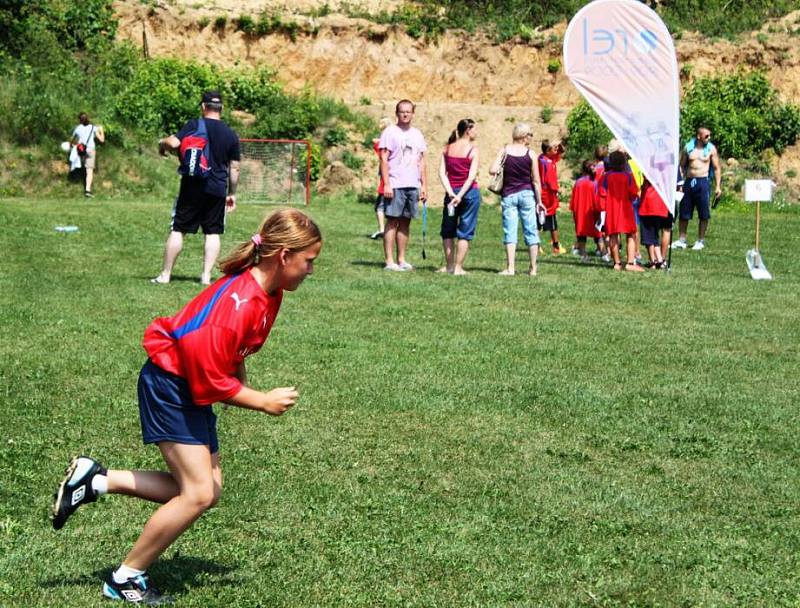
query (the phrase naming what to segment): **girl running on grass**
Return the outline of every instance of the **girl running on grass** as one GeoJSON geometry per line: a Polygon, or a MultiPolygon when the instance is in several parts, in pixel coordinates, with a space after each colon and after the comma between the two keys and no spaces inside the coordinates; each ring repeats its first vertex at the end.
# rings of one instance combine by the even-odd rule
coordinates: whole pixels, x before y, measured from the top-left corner
{"type": "Polygon", "coordinates": [[[155,319],[146,330],[143,344],[149,358],[140,372],[138,387],[139,406],[144,444],[157,443],[169,471],[107,470],[88,456],[73,459],[56,493],[52,516],[53,527],[58,531],[81,504],[94,501],[104,493],[125,494],[163,504],[149,519],[137,541],[117,569],[104,581],[103,594],[107,598],[153,605],[172,601],[151,586],[145,570],[201,515],[218,502],[222,485],[215,416],[210,405],[219,402],[280,416],[299,398],[294,386],[264,392],[248,387],[244,358],[258,351],[266,340],[280,307],[283,291],[295,291],[312,270],[323,243],[319,227],[299,210],[285,209],[270,214],[250,240],[236,247],[219,265],[224,276],[200,293],[173,317],[155,319]]]}

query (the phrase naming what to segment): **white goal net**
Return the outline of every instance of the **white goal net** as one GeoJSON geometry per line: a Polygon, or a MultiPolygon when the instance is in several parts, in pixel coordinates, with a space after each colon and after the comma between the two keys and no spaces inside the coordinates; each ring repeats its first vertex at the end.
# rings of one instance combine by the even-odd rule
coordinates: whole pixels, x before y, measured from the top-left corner
{"type": "Polygon", "coordinates": [[[264,203],[294,205],[308,205],[310,201],[310,173],[311,151],[310,142],[304,140],[258,139],[241,139],[240,177],[237,193],[237,201],[244,203],[264,203]]]}

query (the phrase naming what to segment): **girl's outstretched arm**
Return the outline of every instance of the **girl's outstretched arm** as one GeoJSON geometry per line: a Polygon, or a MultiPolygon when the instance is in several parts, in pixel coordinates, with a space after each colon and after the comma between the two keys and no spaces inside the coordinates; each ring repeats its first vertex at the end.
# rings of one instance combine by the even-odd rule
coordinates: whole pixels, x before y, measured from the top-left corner
{"type": "Polygon", "coordinates": [[[263,412],[272,415],[278,416],[284,413],[295,404],[299,396],[295,387],[286,387],[276,388],[266,393],[243,386],[237,394],[224,402],[227,404],[263,412]]]}

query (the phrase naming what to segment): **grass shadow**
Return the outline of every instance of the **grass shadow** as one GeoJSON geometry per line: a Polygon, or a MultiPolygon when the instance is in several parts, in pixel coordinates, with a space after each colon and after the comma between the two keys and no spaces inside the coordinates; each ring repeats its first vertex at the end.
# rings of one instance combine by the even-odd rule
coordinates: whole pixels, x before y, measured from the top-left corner
{"type": "Polygon", "coordinates": [[[351,260],[350,264],[354,266],[363,266],[368,267],[383,268],[386,262],[380,261],[356,260],[351,260]]]}
{"type": "MultiPolygon", "coordinates": [[[[220,564],[206,559],[177,554],[171,557],[159,560],[148,570],[154,584],[160,591],[170,594],[184,592],[191,588],[213,583],[216,586],[231,586],[239,584],[234,573],[239,567],[220,564]]],[[[49,579],[39,582],[43,588],[55,588],[75,586],[100,586],[116,566],[109,566],[87,574],[49,579]]]]}
{"type": "MultiPolygon", "coordinates": [[[[200,283],[200,279],[199,276],[179,275],[172,275],[169,283],[178,282],[189,282],[200,283]]],[[[141,279],[150,282],[155,275],[137,275],[135,278],[141,279]]],[[[212,281],[216,279],[212,279],[212,281]]]]}

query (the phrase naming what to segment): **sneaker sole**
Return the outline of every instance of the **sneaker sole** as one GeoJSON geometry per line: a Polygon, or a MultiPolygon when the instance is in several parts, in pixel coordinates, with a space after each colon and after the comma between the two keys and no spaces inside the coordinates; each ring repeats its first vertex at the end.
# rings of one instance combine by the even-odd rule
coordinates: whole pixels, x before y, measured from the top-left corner
{"type": "Polygon", "coordinates": [[[62,528],[66,522],[66,518],[62,521],[58,520],[60,506],[63,498],[65,487],[77,468],[78,461],[78,457],[74,457],[66,469],[64,478],[59,486],[58,490],[54,494],[54,500],[51,509],[51,519],[54,530],[58,530],[62,528]]]}

